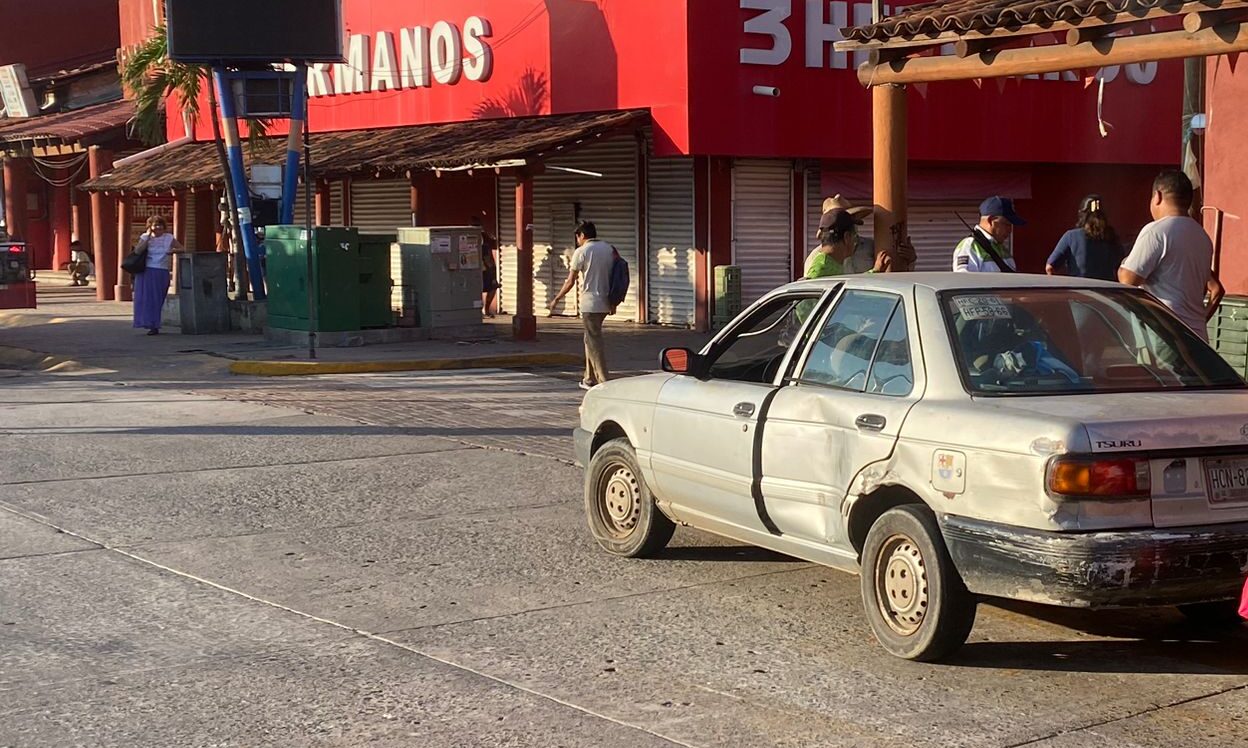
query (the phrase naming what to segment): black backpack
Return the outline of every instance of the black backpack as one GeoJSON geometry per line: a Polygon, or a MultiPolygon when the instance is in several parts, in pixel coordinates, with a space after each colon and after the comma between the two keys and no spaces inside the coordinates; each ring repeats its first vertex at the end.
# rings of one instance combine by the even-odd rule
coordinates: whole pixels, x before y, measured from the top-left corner
{"type": "Polygon", "coordinates": [[[630,285],[630,276],[628,262],[622,258],[616,248],[612,245],[613,259],[609,279],[608,298],[609,304],[613,307],[618,307],[626,298],[630,285]]]}

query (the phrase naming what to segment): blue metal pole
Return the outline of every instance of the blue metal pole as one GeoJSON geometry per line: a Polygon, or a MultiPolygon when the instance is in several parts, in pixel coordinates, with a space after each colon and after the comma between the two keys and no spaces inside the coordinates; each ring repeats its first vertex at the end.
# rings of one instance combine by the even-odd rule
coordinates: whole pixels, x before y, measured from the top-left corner
{"type": "MultiPolygon", "coordinates": [[[[293,224],[295,203],[298,186],[298,173],[303,143],[304,121],[306,117],[306,100],[305,93],[307,74],[305,66],[296,66],[292,89],[291,111],[281,206],[279,223],[287,225],[293,224]]],[[[312,189],[311,185],[305,185],[306,190],[312,189]]]]}
{"type": "Polygon", "coordinates": [[[224,69],[214,67],[213,73],[224,126],[223,131],[230,169],[230,176],[238,210],[237,220],[247,262],[253,299],[258,301],[266,298],[263,274],[259,256],[259,248],[253,225],[250,197],[233,96],[228,86],[224,69]]]}

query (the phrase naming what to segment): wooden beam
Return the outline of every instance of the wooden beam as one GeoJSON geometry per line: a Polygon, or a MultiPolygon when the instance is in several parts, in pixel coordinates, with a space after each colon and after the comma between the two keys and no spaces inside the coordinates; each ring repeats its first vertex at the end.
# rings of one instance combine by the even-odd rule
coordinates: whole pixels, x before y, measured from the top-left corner
{"type": "Polygon", "coordinates": [[[1240,22],[1248,19],[1248,8],[1237,7],[1217,10],[1209,10],[1201,12],[1190,12],[1185,15],[1183,22],[1184,30],[1193,34],[1202,30],[1234,22],[1240,22]]]}
{"type": "Polygon", "coordinates": [[[1248,51],[1248,29],[1242,24],[1228,24],[1190,34],[1183,30],[1128,37],[1112,37],[1074,47],[1062,45],[1009,49],[963,59],[950,56],[922,57],[876,66],[865,64],[858,69],[859,80],[866,86],[1030,75],[1153,61],[1217,55],[1248,51]]]}
{"type": "Polygon", "coordinates": [[[1017,41],[1018,37],[1014,35],[995,36],[976,39],[961,39],[955,43],[955,56],[959,58],[965,58],[994,50],[1017,41]]]}
{"type": "Polygon", "coordinates": [[[1127,22],[1092,26],[1079,26],[1068,29],[1065,38],[1066,45],[1074,47],[1084,43],[1094,42],[1123,30],[1148,23],[1147,19],[1134,19],[1127,22]]]}

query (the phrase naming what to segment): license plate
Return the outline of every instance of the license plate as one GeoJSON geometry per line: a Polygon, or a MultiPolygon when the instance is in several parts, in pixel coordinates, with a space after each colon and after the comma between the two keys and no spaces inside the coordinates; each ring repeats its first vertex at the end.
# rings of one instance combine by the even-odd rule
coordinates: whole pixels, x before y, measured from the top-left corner
{"type": "Polygon", "coordinates": [[[1212,458],[1204,460],[1209,504],[1215,506],[1234,505],[1248,503],[1248,458],[1212,458]]]}

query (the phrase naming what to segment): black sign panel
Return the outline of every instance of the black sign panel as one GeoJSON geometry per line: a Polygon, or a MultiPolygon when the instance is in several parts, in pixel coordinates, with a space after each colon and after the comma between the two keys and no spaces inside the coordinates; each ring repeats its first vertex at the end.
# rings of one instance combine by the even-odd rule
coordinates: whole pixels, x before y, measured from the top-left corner
{"type": "Polygon", "coordinates": [[[343,60],[343,40],[341,0],[166,0],[170,59],[187,62],[334,62],[343,60]]]}

